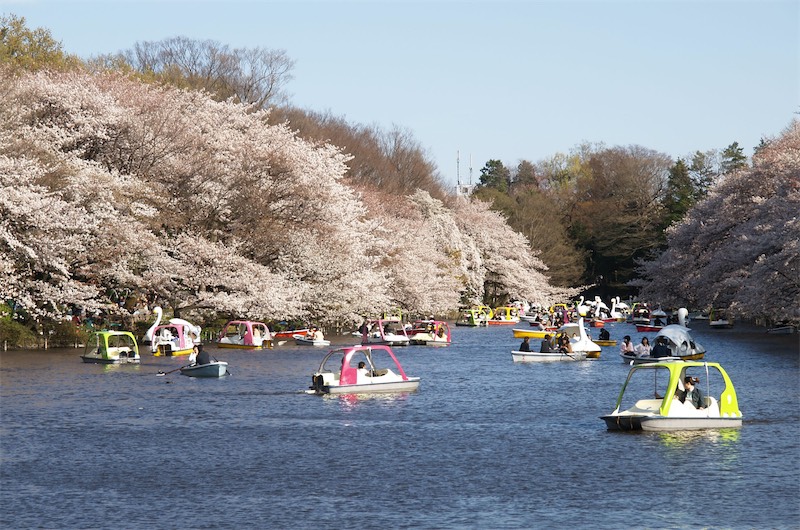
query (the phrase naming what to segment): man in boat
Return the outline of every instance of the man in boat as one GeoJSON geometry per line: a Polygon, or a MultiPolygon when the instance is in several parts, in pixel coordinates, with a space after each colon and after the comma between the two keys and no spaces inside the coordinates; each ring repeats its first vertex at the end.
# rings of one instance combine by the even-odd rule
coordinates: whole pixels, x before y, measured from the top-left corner
{"type": "Polygon", "coordinates": [[[531,351],[528,337],[524,337],[522,342],[519,347],[519,351],[524,352],[529,352],[531,351]]]}
{"type": "Polygon", "coordinates": [[[543,339],[540,348],[540,353],[551,353],[552,351],[552,346],[549,334],[546,334],[543,339]]]}
{"type": "Polygon", "coordinates": [[[195,360],[194,364],[199,365],[209,364],[211,361],[210,356],[208,352],[204,350],[202,344],[194,346],[194,349],[196,353],[195,360]]]}
{"type": "Polygon", "coordinates": [[[599,340],[601,340],[605,341],[610,340],[610,334],[608,330],[604,328],[603,327],[600,331],[599,336],[599,340]]]}
{"type": "Polygon", "coordinates": [[[656,344],[653,348],[651,354],[651,358],[659,358],[668,357],[672,355],[667,345],[667,339],[664,337],[659,337],[656,344]]]}

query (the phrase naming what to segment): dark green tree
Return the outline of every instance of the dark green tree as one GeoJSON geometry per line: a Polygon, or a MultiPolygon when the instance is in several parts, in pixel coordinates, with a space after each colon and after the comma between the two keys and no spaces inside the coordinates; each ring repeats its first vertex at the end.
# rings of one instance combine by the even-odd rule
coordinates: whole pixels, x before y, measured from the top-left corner
{"type": "Polygon", "coordinates": [[[687,211],[696,203],[697,191],[691,177],[688,167],[683,159],[678,159],[676,163],[670,168],[668,175],[667,187],[663,203],[664,208],[663,227],[665,228],[684,217],[687,211]]]}
{"type": "Polygon", "coordinates": [[[510,171],[505,167],[501,161],[497,160],[489,160],[484,167],[480,170],[479,187],[485,187],[492,188],[504,193],[508,192],[511,178],[510,171]]]}
{"type": "Polygon", "coordinates": [[[706,195],[715,178],[720,174],[715,163],[717,156],[715,151],[704,152],[696,151],[692,157],[691,163],[688,168],[697,195],[696,200],[706,195]]]}
{"type": "Polygon", "coordinates": [[[513,180],[513,187],[538,185],[535,166],[530,162],[526,160],[522,160],[516,168],[513,180]]]}
{"type": "Polygon", "coordinates": [[[724,174],[727,174],[747,167],[747,157],[743,152],[743,148],[738,145],[738,142],[734,142],[722,151],[721,169],[724,174]]]}

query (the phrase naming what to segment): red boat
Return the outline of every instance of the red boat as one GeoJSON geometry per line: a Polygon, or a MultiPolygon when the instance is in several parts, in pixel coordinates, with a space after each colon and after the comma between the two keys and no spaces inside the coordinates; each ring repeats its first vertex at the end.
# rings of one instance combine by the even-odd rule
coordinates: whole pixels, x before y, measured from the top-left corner
{"type": "Polygon", "coordinates": [[[298,329],[279,331],[271,333],[274,339],[292,339],[294,334],[298,334],[305,335],[311,330],[308,328],[301,328],[303,329],[298,329]]]}

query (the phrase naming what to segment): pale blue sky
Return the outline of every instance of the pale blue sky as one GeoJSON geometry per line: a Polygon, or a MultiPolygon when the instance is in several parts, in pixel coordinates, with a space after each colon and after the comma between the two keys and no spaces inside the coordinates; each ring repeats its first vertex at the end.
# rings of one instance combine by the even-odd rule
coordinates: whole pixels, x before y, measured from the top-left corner
{"type": "Polygon", "coordinates": [[[128,49],[137,41],[153,41],[175,36],[215,40],[233,47],[262,47],[285,50],[296,63],[288,90],[295,106],[332,113],[351,122],[409,129],[435,162],[445,182],[456,183],[456,152],[461,152],[460,180],[467,181],[470,155],[475,182],[486,160],[497,159],[514,166],[522,159],[536,161],[570,149],[584,141],[604,143],[609,146],[637,144],[677,157],[738,142],[749,156],[761,137],[777,135],[800,109],[800,0],[502,1],[232,1],[146,0],[142,1],[0,0],[0,12],[25,17],[30,27],[47,27],[68,52],[85,57],[128,49]]]}

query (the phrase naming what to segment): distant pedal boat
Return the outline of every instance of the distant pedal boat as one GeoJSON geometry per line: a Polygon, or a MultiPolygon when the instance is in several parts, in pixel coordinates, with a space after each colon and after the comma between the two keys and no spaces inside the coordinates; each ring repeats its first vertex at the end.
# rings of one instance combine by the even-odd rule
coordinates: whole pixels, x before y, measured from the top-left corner
{"type": "Polygon", "coordinates": [[[126,331],[118,331],[102,330],[96,332],[88,339],[84,350],[84,354],[80,356],[84,363],[107,364],[136,364],[140,363],[140,357],[137,342],[133,333],[126,331]]]}

